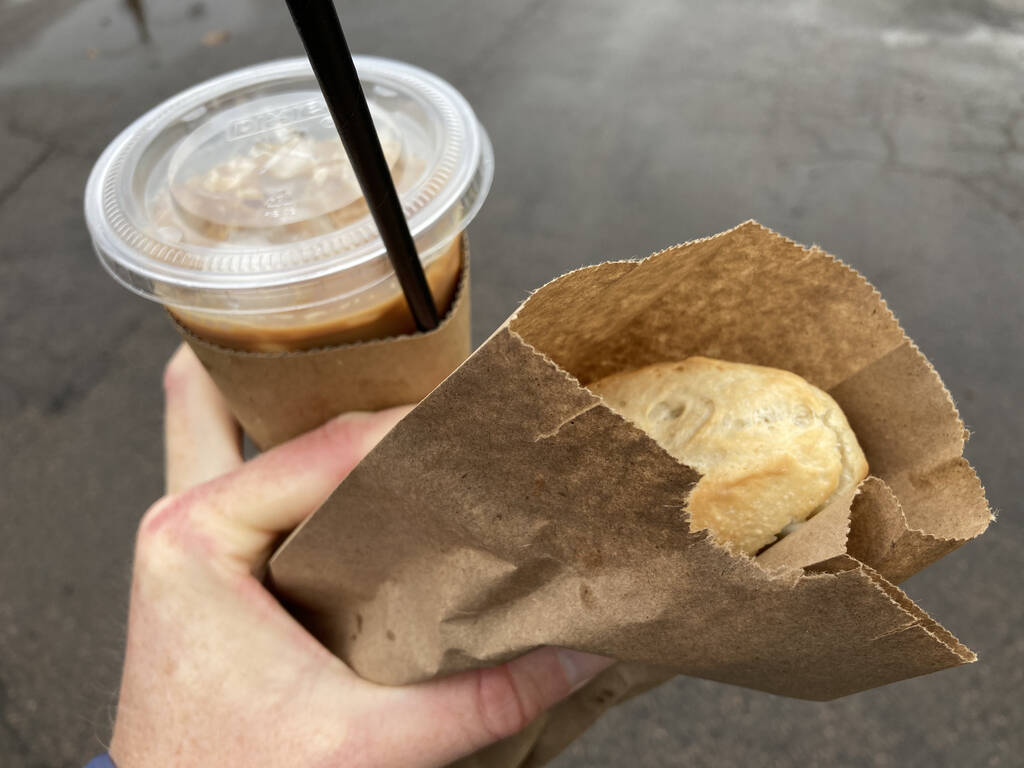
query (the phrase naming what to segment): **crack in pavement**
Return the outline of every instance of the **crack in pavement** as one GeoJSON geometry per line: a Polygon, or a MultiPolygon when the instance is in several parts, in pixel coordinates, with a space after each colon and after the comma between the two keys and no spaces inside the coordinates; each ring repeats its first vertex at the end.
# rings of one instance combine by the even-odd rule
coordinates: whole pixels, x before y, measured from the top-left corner
{"type": "MultiPolygon", "coordinates": [[[[11,117],[5,125],[5,130],[12,136],[25,139],[46,146],[55,151],[61,152],[78,158],[95,159],[100,153],[102,146],[94,151],[86,151],[74,145],[63,142],[58,138],[42,131],[38,131],[30,125],[17,122],[17,118],[11,117]]],[[[58,126],[58,133],[64,130],[65,126],[62,124],[58,126]]]]}
{"type": "Polygon", "coordinates": [[[0,187],[0,207],[2,207],[41,166],[54,155],[57,149],[53,144],[47,144],[37,157],[20,173],[15,176],[14,180],[4,187],[0,187]]]}
{"type": "Polygon", "coordinates": [[[8,390],[16,412],[35,405],[41,414],[49,417],[58,416],[88,397],[107,377],[125,341],[131,338],[143,325],[142,320],[134,314],[114,329],[112,338],[120,339],[122,344],[105,346],[100,352],[87,360],[84,365],[77,369],[75,375],[54,391],[41,393],[38,388],[19,387],[16,382],[0,375],[0,386],[8,390]]]}

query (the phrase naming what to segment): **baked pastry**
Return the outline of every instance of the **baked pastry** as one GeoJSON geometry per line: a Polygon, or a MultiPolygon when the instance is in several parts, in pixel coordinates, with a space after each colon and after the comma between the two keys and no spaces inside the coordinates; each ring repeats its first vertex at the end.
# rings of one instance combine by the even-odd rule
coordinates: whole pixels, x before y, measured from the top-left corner
{"type": "Polygon", "coordinates": [[[668,454],[703,473],[688,500],[692,530],[708,529],[717,542],[751,555],[770,544],[786,529],[811,517],[834,499],[854,489],[867,474],[868,465],[855,436],[838,404],[827,394],[790,371],[692,356],[680,362],[661,363],[610,376],[588,386],[613,410],[650,435],[668,454]]]}

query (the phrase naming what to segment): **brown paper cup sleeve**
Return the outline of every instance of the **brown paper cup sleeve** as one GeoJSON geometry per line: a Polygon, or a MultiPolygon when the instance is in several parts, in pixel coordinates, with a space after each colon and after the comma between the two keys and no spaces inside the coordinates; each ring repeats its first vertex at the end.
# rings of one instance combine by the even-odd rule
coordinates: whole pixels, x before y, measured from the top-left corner
{"type": "Polygon", "coordinates": [[[373,411],[420,401],[468,357],[470,346],[469,250],[463,237],[463,267],[452,306],[440,326],[429,332],[287,353],[261,353],[233,350],[205,341],[175,321],[176,328],[193,349],[225,397],[235,417],[258,447],[265,449],[303,433],[346,411],[373,411]]]}

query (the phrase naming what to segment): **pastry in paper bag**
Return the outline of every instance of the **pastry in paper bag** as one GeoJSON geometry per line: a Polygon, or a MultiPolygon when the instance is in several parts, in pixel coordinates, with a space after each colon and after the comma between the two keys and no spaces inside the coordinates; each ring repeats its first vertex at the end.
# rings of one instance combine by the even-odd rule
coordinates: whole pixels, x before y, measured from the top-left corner
{"type": "Polygon", "coordinates": [[[792,697],[826,700],[973,661],[976,656],[894,585],[984,531],[991,517],[979,480],[962,456],[966,431],[941,380],[870,285],[853,270],[817,248],[801,247],[751,221],[727,232],[663,251],[641,261],[609,262],[568,273],[536,291],[502,327],[395,428],[273,556],[267,577],[275,593],[324,644],[370,681],[406,684],[510,659],[540,645],[556,645],[607,655],[621,660],[522,733],[461,762],[464,766],[540,766],[552,758],[611,705],[679,673],[792,697]],[[829,394],[841,406],[868,460],[870,477],[753,559],[718,545],[706,530],[690,530],[686,499],[701,475],[677,461],[585,387],[609,374],[696,356],[788,369],[829,394]]]}

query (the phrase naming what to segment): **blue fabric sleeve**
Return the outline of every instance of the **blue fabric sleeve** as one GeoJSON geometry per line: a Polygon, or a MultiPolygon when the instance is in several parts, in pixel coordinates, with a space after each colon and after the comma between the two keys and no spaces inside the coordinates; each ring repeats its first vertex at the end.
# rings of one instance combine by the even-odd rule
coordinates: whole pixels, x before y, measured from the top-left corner
{"type": "Polygon", "coordinates": [[[93,758],[84,768],[117,768],[107,753],[93,758]]]}

